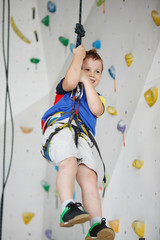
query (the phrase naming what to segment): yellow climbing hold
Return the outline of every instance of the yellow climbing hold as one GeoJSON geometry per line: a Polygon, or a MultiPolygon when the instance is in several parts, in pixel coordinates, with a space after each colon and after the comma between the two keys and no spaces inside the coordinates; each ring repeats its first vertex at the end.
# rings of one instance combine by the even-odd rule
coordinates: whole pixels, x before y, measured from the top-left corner
{"type": "Polygon", "coordinates": [[[128,66],[129,67],[132,63],[134,58],[132,53],[128,53],[130,54],[126,54],[125,57],[126,62],[128,66]]]}
{"type": "Polygon", "coordinates": [[[11,25],[16,34],[24,41],[29,44],[32,42],[22,34],[22,33],[17,27],[14,21],[13,17],[12,16],[10,20],[11,24],[11,25]]]}
{"type": "Polygon", "coordinates": [[[145,233],[145,226],[144,222],[141,222],[136,220],[136,222],[135,220],[132,224],[132,227],[135,232],[139,237],[143,237],[145,233]]]}
{"type": "Polygon", "coordinates": [[[30,127],[26,127],[20,126],[21,129],[23,133],[27,134],[32,132],[33,130],[34,129],[30,127]]]}
{"type": "Polygon", "coordinates": [[[133,166],[134,167],[138,169],[141,169],[144,163],[144,161],[140,160],[134,160],[132,164],[133,166]]]}
{"type": "Polygon", "coordinates": [[[147,104],[151,107],[154,105],[158,98],[158,88],[156,87],[152,88],[151,88],[144,93],[145,101],[146,99],[147,104]]]}
{"type": "Polygon", "coordinates": [[[35,215],[34,213],[24,213],[22,214],[25,225],[26,224],[28,224],[30,222],[35,215]]]}
{"type": "Polygon", "coordinates": [[[160,14],[155,10],[154,9],[151,13],[151,15],[154,21],[157,26],[160,26],[160,14]]]}
{"type": "Polygon", "coordinates": [[[107,108],[107,112],[112,115],[117,115],[118,113],[115,107],[111,106],[108,106],[107,108]]]}
{"type": "Polygon", "coordinates": [[[116,232],[118,233],[119,232],[119,228],[120,220],[115,220],[111,221],[108,221],[109,226],[116,232]]]}

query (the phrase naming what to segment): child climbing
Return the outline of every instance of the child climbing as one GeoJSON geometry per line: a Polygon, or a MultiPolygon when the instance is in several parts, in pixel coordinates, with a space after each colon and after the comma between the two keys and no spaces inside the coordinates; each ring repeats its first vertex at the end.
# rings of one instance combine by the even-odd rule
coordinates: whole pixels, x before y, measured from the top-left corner
{"type": "Polygon", "coordinates": [[[95,135],[95,129],[97,117],[103,114],[105,109],[105,100],[103,96],[97,93],[95,88],[100,82],[103,69],[103,61],[95,49],[86,52],[83,45],[79,45],[77,48],[73,49],[74,57],[64,77],[59,83],[56,88],[56,96],[54,105],[47,111],[45,113],[42,118],[42,124],[44,136],[43,139],[43,147],[42,152],[45,158],[54,163],[59,168],[56,180],[56,184],[60,200],[62,204],[62,212],[60,218],[60,227],[71,227],[77,224],[90,221],[90,228],[85,240],[96,239],[103,240],[101,239],[113,240],[115,236],[114,231],[106,226],[105,218],[102,218],[102,211],[97,179],[98,177],[95,159],[91,148],[93,144],[90,135],[95,135]],[[74,201],[73,198],[75,179],[76,179],[81,189],[82,195],[82,201],[83,205],[74,201]]]}

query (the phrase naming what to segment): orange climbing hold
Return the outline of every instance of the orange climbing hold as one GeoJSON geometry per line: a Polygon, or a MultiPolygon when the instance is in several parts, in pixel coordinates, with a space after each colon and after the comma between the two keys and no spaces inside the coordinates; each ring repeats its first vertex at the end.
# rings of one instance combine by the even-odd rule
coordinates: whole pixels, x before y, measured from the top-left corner
{"type": "Polygon", "coordinates": [[[118,233],[119,232],[119,228],[120,220],[118,219],[119,220],[108,221],[109,226],[116,232],[118,233]]]}
{"type": "Polygon", "coordinates": [[[26,127],[20,126],[21,129],[24,134],[27,134],[32,132],[33,130],[34,129],[30,127],[26,127]]]}

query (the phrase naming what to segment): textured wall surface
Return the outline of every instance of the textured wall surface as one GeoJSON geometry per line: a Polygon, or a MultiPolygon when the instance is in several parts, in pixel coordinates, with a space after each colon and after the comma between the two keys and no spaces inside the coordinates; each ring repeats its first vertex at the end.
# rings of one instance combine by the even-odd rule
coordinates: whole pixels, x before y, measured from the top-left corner
{"type": "MultiPolygon", "coordinates": [[[[92,43],[97,40],[101,40],[101,47],[98,51],[104,62],[104,70],[101,82],[97,89],[106,98],[107,106],[113,106],[118,110],[118,115],[110,115],[106,110],[103,116],[98,119],[96,133],[96,138],[106,165],[106,171],[109,177],[109,183],[106,189],[104,198],[102,198],[103,214],[107,221],[120,219],[119,232],[115,234],[117,240],[139,239],[132,227],[132,222],[137,220],[145,223],[145,238],[155,240],[160,239],[160,189],[159,185],[160,157],[159,143],[160,137],[160,102],[159,97],[153,106],[149,107],[144,97],[144,93],[149,89],[155,87],[160,88],[160,26],[156,26],[151,15],[152,10],[160,11],[160,0],[117,0],[105,2],[105,15],[101,6],[97,7],[96,0],[85,0],[83,4],[82,20],[86,33],[82,41],[88,51],[92,47],[92,43]],[[117,130],[117,124],[122,119],[126,126],[125,134],[125,148],[123,144],[122,133],[117,130]],[[108,71],[112,64],[116,70],[116,92],[114,92],[114,82],[108,71]],[[129,68],[126,63],[125,54],[133,53],[133,62],[129,68]],[[135,159],[145,161],[141,169],[134,168],[132,164],[135,159]]],[[[80,240],[84,239],[89,227],[89,223],[68,229],[60,228],[59,223],[61,208],[56,192],[56,169],[45,161],[40,153],[41,147],[41,137],[40,123],[42,114],[53,104],[56,85],[64,75],[72,59],[73,54],[70,50],[70,44],[76,44],[75,25],[78,21],[79,7],[79,0],[54,0],[56,7],[56,12],[52,13],[47,10],[47,0],[12,0],[10,13],[19,29],[31,42],[30,44],[23,41],[13,30],[10,25],[9,83],[14,123],[14,146],[12,166],[8,181],[5,190],[2,240],[45,240],[49,239],[56,240],[67,239],[80,240]],[[29,223],[25,225],[22,214],[30,212],[35,214],[29,223]],[[60,35],[70,40],[68,46],[64,46],[59,40],[60,35]],[[51,188],[46,192],[41,183],[42,179],[46,181],[51,188]],[[44,25],[41,21],[49,15],[49,26],[44,25]],[[41,61],[36,65],[29,60],[36,58],[41,61]],[[52,231],[52,237],[47,237],[46,230],[52,231]],[[33,31],[37,30],[38,42],[33,31]],[[33,8],[35,8],[35,18],[33,18],[33,8]],[[26,129],[31,131],[25,134],[26,129]]],[[[3,142],[5,99],[5,75],[3,58],[2,39],[2,34],[0,40],[0,149],[0,183],[2,182],[3,172],[3,142]]],[[[6,149],[5,155],[6,175],[10,160],[11,134],[12,130],[8,106],[6,149]]],[[[95,150],[99,172],[99,187],[102,186],[103,169],[98,155],[95,150]]],[[[6,3],[5,30],[5,51],[7,48],[7,5],[6,3]]],[[[80,190],[76,183],[75,192],[75,201],[81,201],[80,190]]],[[[2,9],[0,14],[0,28],[2,31],[2,9]]],[[[2,7],[2,1],[0,1],[0,10],[2,7]]]]}

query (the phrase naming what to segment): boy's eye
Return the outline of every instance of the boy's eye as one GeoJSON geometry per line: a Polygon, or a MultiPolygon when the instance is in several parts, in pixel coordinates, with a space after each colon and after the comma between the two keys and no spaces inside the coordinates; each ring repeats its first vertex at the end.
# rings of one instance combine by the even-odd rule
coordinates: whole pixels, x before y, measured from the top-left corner
{"type": "Polygon", "coordinates": [[[96,73],[100,73],[99,69],[98,71],[97,69],[96,73]]]}
{"type": "Polygon", "coordinates": [[[85,68],[85,71],[89,71],[89,69],[87,68],[85,68]]]}

